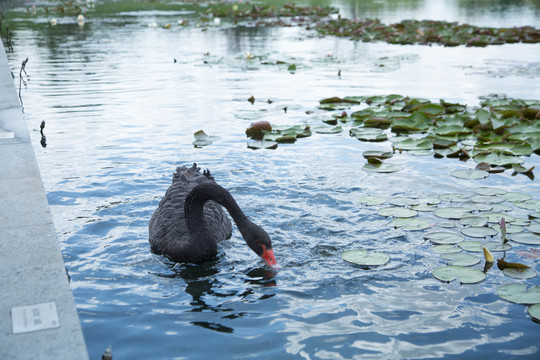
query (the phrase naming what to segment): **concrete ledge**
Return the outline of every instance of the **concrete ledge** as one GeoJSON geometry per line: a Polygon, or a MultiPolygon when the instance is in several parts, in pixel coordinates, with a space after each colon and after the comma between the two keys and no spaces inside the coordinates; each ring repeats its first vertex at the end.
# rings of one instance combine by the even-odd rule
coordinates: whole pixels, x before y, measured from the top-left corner
{"type": "Polygon", "coordinates": [[[0,359],[89,359],[73,297],[39,171],[24,119],[3,45],[0,40],[0,274],[0,355],[0,359]]]}

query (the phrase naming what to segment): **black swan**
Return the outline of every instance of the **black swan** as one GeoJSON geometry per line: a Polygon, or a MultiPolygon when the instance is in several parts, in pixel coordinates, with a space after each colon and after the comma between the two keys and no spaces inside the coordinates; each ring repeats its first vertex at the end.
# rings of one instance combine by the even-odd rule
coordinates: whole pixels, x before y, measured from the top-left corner
{"type": "Polygon", "coordinates": [[[276,264],[270,238],[265,230],[248,220],[230,193],[222,187],[216,183],[208,170],[200,174],[200,169],[194,164],[189,169],[184,166],[178,167],[173,175],[172,183],[151,219],[149,225],[149,239],[152,252],[164,255],[176,262],[200,263],[214,258],[217,254],[217,241],[230,238],[232,234],[232,224],[220,205],[226,208],[236,224],[249,247],[269,265],[276,264]]]}

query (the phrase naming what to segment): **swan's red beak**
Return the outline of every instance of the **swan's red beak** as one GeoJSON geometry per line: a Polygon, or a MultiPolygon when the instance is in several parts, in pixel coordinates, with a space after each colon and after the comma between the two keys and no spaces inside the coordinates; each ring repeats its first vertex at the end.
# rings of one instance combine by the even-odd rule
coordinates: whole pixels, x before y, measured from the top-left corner
{"type": "Polygon", "coordinates": [[[277,263],[274,256],[273,251],[273,249],[266,249],[263,244],[263,252],[262,256],[261,256],[266,263],[271,266],[276,264],[277,263]]]}

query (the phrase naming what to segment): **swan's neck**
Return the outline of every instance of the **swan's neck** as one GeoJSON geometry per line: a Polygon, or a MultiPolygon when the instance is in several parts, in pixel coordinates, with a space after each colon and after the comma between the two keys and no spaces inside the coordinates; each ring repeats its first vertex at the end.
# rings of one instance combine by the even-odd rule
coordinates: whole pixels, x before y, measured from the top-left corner
{"type": "Polygon", "coordinates": [[[204,205],[207,201],[212,200],[225,207],[241,232],[251,223],[244,214],[230,193],[219,185],[213,182],[205,182],[193,188],[187,196],[184,205],[184,209],[187,227],[191,241],[196,242],[198,247],[204,244],[210,248],[217,250],[216,240],[213,235],[207,229],[204,213],[204,205]]]}

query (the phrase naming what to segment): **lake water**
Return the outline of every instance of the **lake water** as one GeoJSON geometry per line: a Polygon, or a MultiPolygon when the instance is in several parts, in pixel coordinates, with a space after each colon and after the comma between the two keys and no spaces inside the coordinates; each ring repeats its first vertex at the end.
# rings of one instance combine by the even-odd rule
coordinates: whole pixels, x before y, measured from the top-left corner
{"type": "MultiPolygon", "coordinates": [[[[237,27],[226,25],[203,28],[177,25],[177,21],[194,16],[180,11],[121,11],[104,15],[89,12],[82,27],[74,17],[58,17],[58,26],[49,26],[50,15],[12,19],[14,51],[7,56],[16,75],[23,60],[29,58],[21,97],[91,358],[97,359],[110,344],[116,359],[166,359],[255,358],[259,359],[520,358],[537,359],[539,325],[528,316],[526,307],[499,299],[496,288],[515,281],[493,268],[483,283],[468,285],[439,282],[431,272],[446,263],[422,237],[431,230],[412,232],[391,227],[375,206],[362,206],[357,199],[365,195],[431,197],[449,193],[471,195],[477,186],[495,186],[540,198],[539,182],[507,171],[482,180],[459,180],[448,175],[453,170],[473,167],[475,163],[397,153],[391,161],[405,168],[391,175],[364,172],[363,150],[391,150],[390,142],[366,143],[349,136],[348,130],[336,135],[317,134],[271,150],[249,150],[244,131],[254,119],[265,119],[276,125],[305,123],[312,120],[320,99],[333,96],[399,94],[478,106],[480,96],[499,92],[515,98],[540,99],[540,48],[538,44],[515,44],[477,48],[364,43],[330,37],[322,38],[304,28],[237,27]],[[211,170],[218,183],[229,189],[249,218],[264,227],[272,238],[279,269],[269,270],[245,245],[237,229],[231,240],[221,243],[218,259],[203,265],[175,264],[150,252],[147,224],[170,182],[174,167],[194,163],[211,170]],[[343,261],[340,253],[357,247],[388,253],[392,260],[382,267],[365,270],[343,261]],[[205,148],[193,148],[193,133],[201,129],[222,139],[205,148]],[[39,123],[46,121],[47,148],[40,146],[39,123]],[[293,74],[276,61],[296,64],[297,71],[293,74]]],[[[423,1],[333,1],[344,17],[379,17],[385,24],[408,18],[445,20],[500,27],[528,25],[540,27],[540,2],[477,1],[423,1]]],[[[540,272],[540,265],[509,252],[509,259],[525,262],[540,272]]],[[[526,218],[527,212],[511,204],[511,214],[526,218]]],[[[538,155],[533,155],[526,162],[539,167],[538,155]]],[[[529,286],[540,285],[539,277],[525,281],[529,286]]],[[[440,220],[429,214],[419,215],[435,223],[440,220]]],[[[515,249],[529,248],[515,243],[515,249]]]]}

